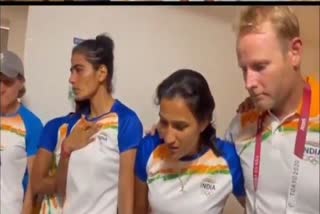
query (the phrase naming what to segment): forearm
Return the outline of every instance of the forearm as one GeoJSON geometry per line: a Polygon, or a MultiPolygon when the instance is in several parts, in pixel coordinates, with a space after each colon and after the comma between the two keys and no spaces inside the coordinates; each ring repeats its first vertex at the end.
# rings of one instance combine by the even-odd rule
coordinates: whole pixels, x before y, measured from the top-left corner
{"type": "Polygon", "coordinates": [[[244,196],[240,197],[236,197],[238,202],[240,203],[243,208],[245,208],[246,202],[246,197],[244,196]]]}
{"type": "Polygon", "coordinates": [[[134,193],[134,214],[146,214],[151,213],[148,211],[150,211],[148,199],[148,189],[147,184],[143,182],[138,178],[136,176],[135,180],[134,193]]]}
{"type": "Polygon", "coordinates": [[[31,185],[34,195],[39,194],[43,195],[46,194],[51,194],[56,193],[56,174],[52,172],[52,165],[54,160],[54,156],[53,151],[49,151],[45,149],[40,148],[36,156],[32,173],[31,180],[31,185]]]}
{"type": "Polygon", "coordinates": [[[53,194],[57,192],[57,177],[55,176],[48,176],[40,180],[42,181],[38,183],[34,186],[33,190],[35,194],[53,194]]]}
{"type": "Polygon", "coordinates": [[[130,193],[128,196],[128,193],[124,193],[119,195],[118,210],[118,214],[133,214],[134,205],[133,200],[133,193],[131,197],[130,193]]]}
{"type": "Polygon", "coordinates": [[[29,182],[27,189],[24,200],[23,205],[23,207],[22,214],[32,214],[33,202],[34,202],[33,198],[34,200],[34,194],[32,193],[32,189],[30,188],[30,184],[29,182]]]}
{"type": "Polygon", "coordinates": [[[128,179],[126,185],[123,178],[120,178],[119,186],[118,201],[118,214],[133,214],[134,204],[134,182],[133,180],[128,182],[128,179]]]}
{"type": "Polygon", "coordinates": [[[134,208],[134,212],[132,213],[137,214],[146,214],[150,213],[147,211],[149,211],[149,207],[144,205],[140,206],[136,204],[135,204],[134,208]]]}
{"type": "Polygon", "coordinates": [[[134,189],[135,181],[134,170],[134,166],[136,154],[136,150],[132,149],[127,151],[120,154],[120,167],[119,174],[118,195],[119,203],[118,201],[119,214],[133,214],[134,208],[134,189]]]}
{"type": "Polygon", "coordinates": [[[65,196],[66,188],[67,176],[69,164],[69,159],[72,151],[75,151],[71,148],[70,147],[70,141],[69,143],[66,139],[62,144],[61,147],[61,151],[60,160],[58,166],[56,178],[56,189],[58,194],[63,197],[65,196]]]}
{"type": "Polygon", "coordinates": [[[33,193],[31,183],[32,171],[34,156],[29,156],[27,160],[27,168],[29,176],[30,176],[28,180],[27,188],[24,199],[23,203],[22,214],[32,214],[34,201],[36,195],[33,193]]]}
{"type": "Polygon", "coordinates": [[[56,189],[58,194],[64,197],[65,195],[66,187],[67,175],[69,162],[69,158],[65,157],[61,157],[59,162],[56,179],[56,189]]]}

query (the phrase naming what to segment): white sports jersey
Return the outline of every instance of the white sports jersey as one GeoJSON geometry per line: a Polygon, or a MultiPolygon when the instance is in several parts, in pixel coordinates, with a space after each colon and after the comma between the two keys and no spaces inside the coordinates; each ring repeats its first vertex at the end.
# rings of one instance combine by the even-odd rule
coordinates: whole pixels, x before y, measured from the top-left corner
{"type": "Polygon", "coordinates": [[[222,156],[216,157],[211,149],[207,148],[202,152],[192,157],[184,158],[177,160],[170,159],[170,152],[167,146],[163,142],[158,135],[145,137],[138,149],[135,169],[137,177],[148,185],[148,197],[149,203],[152,213],[159,214],[195,214],[217,214],[222,213],[228,195],[233,192],[237,196],[244,196],[243,178],[239,158],[236,153],[234,144],[217,139],[216,145],[222,156]]]}
{"type": "MultiPolygon", "coordinates": [[[[120,153],[136,148],[141,140],[143,131],[141,123],[136,114],[130,109],[117,100],[116,100],[110,112],[92,120],[103,125],[100,131],[96,134],[95,141],[89,144],[83,148],[72,152],[69,162],[66,191],[66,197],[63,208],[63,214],[103,214],[101,213],[113,214],[117,214],[118,197],[119,165],[120,157],[120,153]]],[[[69,126],[73,126],[80,121],[80,117],[75,119],[73,118],[68,122],[69,126]]]]}
{"type": "Polygon", "coordinates": [[[22,105],[21,105],[17,113],[10,115],[1,115],[1,131],[0,135],[1,139],[0,144],[0,159],[1,163],[0,168],[0,175],[1,179],[0,188],[1,189],[0,196],[0,214],[20,214],[22,209],[24,194],[26,190],[28,182],[27,158],[35,155],[38,148],[38,140],[42,127],[41,121],[35,115],[22,105]]]}
{"type": "MultiPolygon", "coordinates": [[[[257,194],[256,195],[256,210],[258,214],[283,214],[287,213],[286,208],[289,186],[292,170],[295,142],[297,131],[301,104],[297,110],[282,121],[280,121],[269,111],[263,125],[263,137],[261,149],[260,172],[257,194]]],[[[308,125],[305,149],[304,154],[304,160],[300,160],[300,168],[296,188],[297,193],[296,200],[295,214],[315,214],[319,213],[319,159],[320,155],[319,142],[320,135],[319,106],[319,82],[312,78],[309,78],[309,83],[312,91],[310,117],[308,125]]],[[[248,214],[253,213],[255,195],[253,185],[253,165],[255,146],[256,141],[257,123],[259,113],[255,111],[251,111],[236,116],[231,124],[230,129],[226,134],[226,138],[236,143],[236,147],[239,154],[244,175],[247,200],[246,205],[248,214]]]]}

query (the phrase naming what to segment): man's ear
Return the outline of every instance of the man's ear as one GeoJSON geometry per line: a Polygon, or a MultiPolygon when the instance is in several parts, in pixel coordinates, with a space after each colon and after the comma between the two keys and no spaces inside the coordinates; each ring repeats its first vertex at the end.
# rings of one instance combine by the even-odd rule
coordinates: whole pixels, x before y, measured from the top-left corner
{"type": "Polygon", "coordinates": [[[301,65],[302,57],[303,48],[302,45],[302,41],[299,37],[295,37],[290,41],[288,49],[288,54],[291,65],[295,68],[299,67],[301,65]]]}

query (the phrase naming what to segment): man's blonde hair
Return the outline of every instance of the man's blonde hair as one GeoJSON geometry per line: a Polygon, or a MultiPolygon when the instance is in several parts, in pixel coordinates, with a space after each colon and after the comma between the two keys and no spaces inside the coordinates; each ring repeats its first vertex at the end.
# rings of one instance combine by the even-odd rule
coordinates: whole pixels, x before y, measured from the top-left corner
{"type": "Polygon", "coordinates": [[[269,21],[271,24],[277,36],[281,43],[286,43],[294,38],[300,36],[299,22],[298,19],[293,11],[290,7],[282,6],[249,6],[241,12],[239,21],[236,27],[236,32],[238,38],[245,34],[255,32],[259,32],[259,27],[264,23],[269,21]]]}

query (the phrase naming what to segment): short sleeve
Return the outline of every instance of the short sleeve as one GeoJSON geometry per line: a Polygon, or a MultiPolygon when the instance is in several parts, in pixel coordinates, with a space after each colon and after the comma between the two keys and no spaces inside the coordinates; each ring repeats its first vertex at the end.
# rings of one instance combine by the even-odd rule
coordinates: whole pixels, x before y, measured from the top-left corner
{"type": "Polygon", "coordinates": [[[34,114],[24,107],[22,106],[20,109],[20,113],[25,125],[26,129],[26,152],[28,157],[33,156],[37,153],[39,147],[38,146],[39,140],[43,127],[42,123],[38,117],[34,115],[34,114]]]}
{"type": "Polygon", "coordinates": [[[153,136],[149,135],[144,137],[138,147],[137,152],[135,164],[135,174],[141,181],[146,182],[148,178],[147,167],[148,162],[152,153],[155,149],[160,143],[161,141],[158,135],[159,134],[157,134],[153,136]]]}
{"type": "Polygon", "coordinates": [[[229,125],[229,126],[226,131],[224,137],[225,140],[228,141],[232,142],[234,141],[234,137],[235,133],[238,133],[239,131],[240,121],[239,123],[240,119],[240,114],[237,114],[232,120],[229,125]]]}
{"type": "Polygon", "coordinates": [[[123,115],[123,116],[119,118],[119,123],[118,144],[120,153],[133,149],[137,148],[142,138],[143,130],[142,124],[136,114],[132,113],[132,114],[123,115]]]}
{"type": "Polygon", "coordinates": [[[233,189],[233,193],[236,197],[245,196],[244,181],[242,169],[239,156],[238,157],[234,143],[226,141],[218,140],[218,147],[226,161],[227,161],[231,174],[232,178],[233,189]]]}
{"type": "Polygon", "coordinates": [[[50,152],[53,153],[56,147],[58,139],[58,132],[59,128],[63,123],[63,122],[62,118],[56,118],[52,120],[51,120],[45,125],[40,137],[39,143],[39,147],[43,149],[45,149],[50,152]]]}

